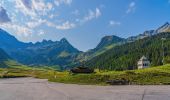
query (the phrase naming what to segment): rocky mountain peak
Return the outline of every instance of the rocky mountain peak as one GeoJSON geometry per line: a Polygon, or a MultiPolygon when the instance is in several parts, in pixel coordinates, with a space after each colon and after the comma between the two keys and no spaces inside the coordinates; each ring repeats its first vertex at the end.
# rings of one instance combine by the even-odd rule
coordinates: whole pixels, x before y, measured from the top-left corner
{"type": "Polygon", "coordinates": [[[70,44],[66,38],[63,38],[58,42],[66,44],[70,44]]]}
{"type": "Polygon", "coordinates": [[[164,24],[156,30],[156,33],[166,32],[170,32],[170,26],[169,22],[167,22],[164,24]]]}
{"type": "Polygon", "coordinates": [[[68,42],[66,38],[63,38],[59,41],[62,42],[68,42]]]}
{"type": "Polygon", "coordinates": [[[108,45],[118,43],[124,41],[124,39],[114,35],[110,35],[112,36],[106,36],[102,38],[100,42],[97,46],[96,49],[99,49],[104,47],[108,45]]]}

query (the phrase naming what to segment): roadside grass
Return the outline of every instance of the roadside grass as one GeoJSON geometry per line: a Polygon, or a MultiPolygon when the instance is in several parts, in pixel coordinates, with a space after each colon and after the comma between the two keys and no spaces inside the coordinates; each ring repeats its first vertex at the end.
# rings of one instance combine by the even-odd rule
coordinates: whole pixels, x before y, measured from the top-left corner
{"type": "Polygon", "coordinates": [[[96,73],[90,74],[70,74],[67,72],[62,73],[64,72],[57,73],[52,75],[53,77],[49,78],[49,81],[59,82],[66,83],[86,84],[92,84],[103,85],[107,85],[106,82],[106,81],[111,80],[125,80],[129,81],[130,84],[141,85],[170,85],[170,65],[163,65],[165,66],[160,66],[143,69],[139,70],[119,71],[97,71],[96,73]],[[58,77],[56,77],[54,78],[54,75],[58,77]]]}
{"type": "Polygon", "coordinates": [[[57,71],[53,69],[40,68],[34,67],[36,68],[31,68],[23,65],[12,62],[8,62],[8,66],[12,66],[11,67],[5,68],[0,68],[0,77],[3,78],[25,77],[32,77],[44,79],[48,79],[49,81],[56,82],[67,83],[78,84],[82,84],[101,85],[109,85],[105,82],[111,80],[127,80],[130,84],[141,85],[170,85],[170,64],[162,66],[153,67],[139,70],[118,71],[108,71],[104,70],[100,71],[99,70],[95,70],[95,73],[89,74],[73,74],[67,71],[61,72],[57,71]]]}

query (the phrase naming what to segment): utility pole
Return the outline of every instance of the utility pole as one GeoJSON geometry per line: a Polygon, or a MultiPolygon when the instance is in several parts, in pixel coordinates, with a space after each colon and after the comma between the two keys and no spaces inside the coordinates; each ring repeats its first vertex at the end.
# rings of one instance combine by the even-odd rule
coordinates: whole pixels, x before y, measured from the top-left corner
{"type": "Polygon", "coordinates": [[[164,64],[164,59],[165,55],[164,48],[164,41],[167,39],[165,38],[160,39],[162,40],[162,52],[163,50],[162,55],[162,64],[164,64]]]}

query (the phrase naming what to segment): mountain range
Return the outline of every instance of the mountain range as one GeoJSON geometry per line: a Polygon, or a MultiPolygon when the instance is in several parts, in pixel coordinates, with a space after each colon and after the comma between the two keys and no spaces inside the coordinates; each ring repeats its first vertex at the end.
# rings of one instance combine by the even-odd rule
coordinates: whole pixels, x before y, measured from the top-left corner
{"type": "Polygon", "coordinates": [[[163,32],[170,32],[170,23],[168,22],[167,22],[158,28],[154,30],[148,30],[143,33],[136,36],[132,36],[128,38],[127,39],[128,42],[132,42],[136,40],[141,39],[155,35],[163,32]]]}
{"type": "Polygon", "coordinates": [[[170,25],[169,23],[165,23],[165,24],[158,28],[159,29],[146,31],[142,34],[140,34],[136,36],[130,37],[124,40],[125,42],[120,45],[116,45],[116,46],[108,50],[102,54],[91,59],[85,62],[86,67],[87,66],[90,66],[96,68],[114,70],[123,70],[136,69],[137,67],[137,61],[138,61],[140,57],[144,55],[148,57],[151,62],[151,65],[154,66],[160,65],[164,63],[170,63],[170,25]],[[162,38],[166,38],[167,39],[163,41],[162,38]],[[164,61],[165,62],[162,62],[163,58],[164,58],[164,61]],[[164,53],[164,57],[163,56],[163,51],[164,53]],[[162,44],[163,42],[164,44],[164,45],[162,44]]]}
{"type": "Polygon", "coordinates": [[[161,65],[164,63],[170,63],[170,32],[164,32],[162,33],[161,33],[148,37],[124,44],[116,46],[113,48],[109,50],[98,56],[97,56],[86,62],[85,63],[86,66],[90,66],[94,68],[106,69],[111,70],[125,70],[136,69],[137,67],[137,62],[143,55],[147,57],[151,63],[151,66],[156,66],[161,65]],[[163,43],[165,43],[164,44],[162,48],[162,38],[166,38],[163,43]],[[164,58],[164,61],[165,62],[162,62],[163,58],[164,58]],[[164,53],[164,57],[163,56],[163,51],[164,53]]]}
{"type": "Polygon", "coordinates": [[[128,38],[124,39],[126,38],[121,38],[117,36],[111,35],[113,36],[106,36],[102,38],[100,42],[96,47],[96,48],[90,50],[82,54],[84,54],[83,58],[84,57],[86,61],[89,60],[91,60],[91,58],[98,56],[115,47],[116,46],[118,46],[132,42],[142,39],[149,37],[151,37],[160,33],[165,32],[170,32],[170,24],[167,22],[158,28],[154,30],[152,30],[144,31],[143,33],[136,36],[132,36],[128,38]]]}
{"type": "MultiPolygon", "coordinates": [[[[137,43],[139,41],[144,40],[159,34],[159,33],[166,32],[170,32],[170,25],[169,23],[165,23],[165,24],[158,28],[159,29],[145,31],[145,32],[136,36],[133,36],[125,39],[114,35],[110,36],[106,36],[102,38],[99,44],[93,49],[89,50],[85,52],[80,51],[74,47],[68,42],[66,38],[64,38],[59,41],[44,40],[40,42],[32,43],[33,42],[27,43],[25,43],[18,40],[7,32],[1,29],[0,30],[0,48],[3,49],[1,52],[10,56],[12,59],[24,64],[32,66],[36,65],[43,66],[45,65],[50,66],[59,66],[63,68],[64,67],[73,67],[78,66],[83,63],[86,63],[89,67],[94,66],[100,66],[97,64],[102,64],[106,63],[113,65],[115,65],[110,63],[109,63],[110,59],[113,59],[113,62],[119,56],[121,56],[121,54],[125,55],[124,53],[118,52],[117,53],[117,48],[121,49],[119,51],[124,50],[120,48],[129,46],[132,43],[136,43],[136,45],[142,45],[137,43]],[[115,54],[116,51],[116,58],[110,55],[115,54]],[[108,55],[108,59],[104,60],[105,56],[106,58],[108,55]],[[102,58],[101,59],[97,61],[98,57],[102,58]],[[4,49],[5,52],[3,52],[4,49]]],[[[131,47],[126,50],[126,54],[127,52],[128,54],[131,47]]],[[[117,62],[121,63],[118,61],[117,61],[117,62]]],[[[133,44],[132,47],[133,49],[133,44]]]]}
{"type": "Polygon", "coordinates": [[[9,54],[12,58],[21,63],[29,65],[56,65],[63,66],[72,63],[74,59],[73,59],[76,54],[80,53],[80,51],[75,48],[64,38],[59,41],[44,40],[41,42],[31,43],[25,43],[18,40],[16,38],[5,31],[1,29],[0,30],[0,48],[1,48],[9,54]]]}

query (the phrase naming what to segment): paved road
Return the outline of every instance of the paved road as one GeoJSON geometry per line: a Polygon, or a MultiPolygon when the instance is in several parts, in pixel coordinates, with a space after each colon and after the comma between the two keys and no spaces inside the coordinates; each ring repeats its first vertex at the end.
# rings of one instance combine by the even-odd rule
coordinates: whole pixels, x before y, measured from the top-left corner
{"type": "Polygon", "coordinates": [[[14,79],[0,79],[0,100],[170,100],[170,86],[99,86],[83,85],[65,84],[59,83],[55,83],[47,82],[49,81],[43,79],[25,78],[18,78],[14,79]]]}

